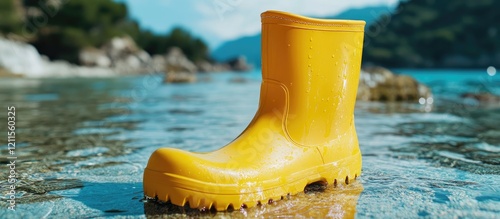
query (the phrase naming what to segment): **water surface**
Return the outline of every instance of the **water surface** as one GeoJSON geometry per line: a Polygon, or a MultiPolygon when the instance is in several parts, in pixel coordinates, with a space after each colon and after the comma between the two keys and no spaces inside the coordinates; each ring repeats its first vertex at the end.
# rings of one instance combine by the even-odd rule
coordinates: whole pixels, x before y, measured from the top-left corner
{"type": "MultiPolygon", "coordinates": [[[[341,218],[356,216],[360,218],[413,218],[422,216],[437,218],[500,218],[500,106],[461,98],[461,93],[487,91],[499,93],[500,79],[496,76],[488,76],[485,71],[446,72],[401,70],[430,85],[435,93],[433,105],[415,103],[397,104],[358,102],[356,108],[356,125],[363,157],[363,172],[357,181],[347,186],[316,188],[268,205],[234,212],[204,213],[185,208],[144,201],[142,189],[142,174],[148,158],[155,149],[165,146],[200,152],[215,150],[229,142],[241,132],[252,118],[257,108],[260,82],[259,71],[248,74],[225,73],[200,76],[199,82],[192,84],[162,84],[160,75],[151,75],[106,79],[0,79],[0,100],[1,106],[0,121],[6,121],[7,106],[15,105],[17,114],[17,170],[19,174],[16,193],[16,212],[8,211],[5,197],[1,201],[0,218],[77,217],[151,217],[160,216],[181,217],[190,216],[227,217],[341,218]]],[[[5,168],[0,174],[1,193],[7,194],[8,174],[5,168]]],[[[2,142],[0,162],[7,165],[6,144],[2,142]]],[[[6,133],[6,126],[0,126],[0,133],[6,133]]]]}

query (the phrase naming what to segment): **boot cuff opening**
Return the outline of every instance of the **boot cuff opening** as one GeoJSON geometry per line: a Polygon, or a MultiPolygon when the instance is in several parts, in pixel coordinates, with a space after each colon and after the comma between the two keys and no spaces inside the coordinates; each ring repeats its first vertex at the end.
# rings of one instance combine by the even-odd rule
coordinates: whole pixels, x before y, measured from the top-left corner
{"type": "Polygon", "coordinates": [[[279,11],[267,11],[261,14],[261,20],[263,24],[275,24],[293,26],[305,28],[324,30],[350,31],[364,31],[365,23],[367,22],[360,20],[347,20],[327,19],[323,19],[311,18],[307,17],[279,11]]]}

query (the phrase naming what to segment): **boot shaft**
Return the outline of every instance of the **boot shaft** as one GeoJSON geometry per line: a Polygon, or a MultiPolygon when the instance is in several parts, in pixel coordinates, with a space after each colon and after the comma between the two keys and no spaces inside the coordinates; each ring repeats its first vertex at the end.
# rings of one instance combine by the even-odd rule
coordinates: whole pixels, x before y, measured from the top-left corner
{"type": "Polygon", "coordinates": [[[353,116],[360,71],[365,21],[329,20],[313,19],[276,11],[267,11],[262,14],[262,60],[263,90],[277,86],[268,84],[279,84],[283,90],[278,92],[261,92],[261,101],[260,108],[261,112],[279,111],[284,116],[284,130],[295,143],[306,146],[325,145],[343,135],[354,126],[353,116]]]}

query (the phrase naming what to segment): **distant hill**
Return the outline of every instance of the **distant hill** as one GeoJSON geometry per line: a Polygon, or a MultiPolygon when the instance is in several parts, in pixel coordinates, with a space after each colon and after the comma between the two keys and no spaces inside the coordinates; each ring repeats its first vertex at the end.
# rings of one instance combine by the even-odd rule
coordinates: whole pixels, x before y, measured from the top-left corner
{"type": "MultiPolygon", "coordinates": [[[[234,40],[229,41],[224,43],[213,51],[212,56],[213,58],[219,61],[225,61],[238,56],[242,55],[246,57],[248,62],[256,66],[260,66],[261,58],[261,33],[255,35],[242,37],[234,40]]],[[[340,13],[336,15],[324,17],[331,19],[349,19],[364,20],[367,22],[367,26],[371,25],[374,22],[383,14],[387,14],[392,12],[393,8],[389,8],[386,6],[375,6],[371,7],[349,9],[340,13]]]]}
{"type": "Polygon", "coordinates": [[[224,43],[215,50],[212,54],[212,58],[218,61],[223,62],[231,59],[238,56],[242,55],[247,58],[247,62],[255,66],[260,66],[261,48],[260,49],[261,43],[261,37],[260,33],[256,35],[243,37],[233,40],[224,43]]]}
{"type": "Polygon", "coordinates": [[[337,19],[358,20],[362,20],[366,21],[367,25],[365,26],[369,26],[374,22],[383,14],[389,14],[393,11],[394,7],[382,6],[374,6],[370,7],[360,8],[355,8],[349,9],[338,14],[330,17],[326,17],[326,18],[331,19],[337,19]]]}

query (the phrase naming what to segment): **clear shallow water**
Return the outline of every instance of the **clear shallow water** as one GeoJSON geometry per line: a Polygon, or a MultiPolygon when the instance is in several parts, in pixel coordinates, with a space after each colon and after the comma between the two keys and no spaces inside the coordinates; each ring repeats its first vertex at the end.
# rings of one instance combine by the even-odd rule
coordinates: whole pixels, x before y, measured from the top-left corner
{"type": "MultiPolygon", "coordinates": [[[[159,147],[168,146],[193,151],[209,151],[221,147],[238,135],[250,121],[257,107],[260,82],[260,73],[202,75],[198,83],[181,85],[163,85],[157,76],[145,76],[108,79],[60,79],[54,80],[0,79],[0,97],[1,109],[14,104],[17,114],[17,168],[19,175],[16,212],[6,211],[6,199],[1,200],[0,218],[81,217],[145,217],[168,216],[245,217],[334,218],[350,217],[403,218],[425,217],[440,218],[500,218],[500,106],[460,98],[460,93],[487,90],[499,93],[500,82],[499,76],[490,77],[483,71],[449,74],[445,72],[400,70],[430,85],[435,92],[434,103],[431,108],[418,104],[393,104],[358,102],[356,109],[356,124],[363,156],[363,172],[358,181],[346,187],[328,187],[323,191],[312,191],[289,197],[272,204],[240,211],[204,214],[188,209],[144,201],[142,193],[142,173],[150,154],[159,147]]],[[[8,185],[6,171],[0,171],[1,193],[6,194],[8,185]]],[[[6,165],[6,145],[2,145],[0,161],[6,165]]],[[[0,121],[6,121],[6,113],[0,113],[0,121]]],[[[6,133],[5,127],[0,125],[0,132],[6,133]]]]}

